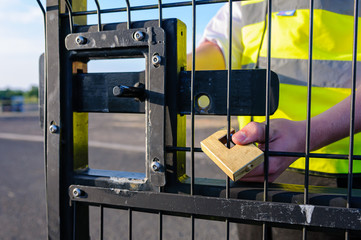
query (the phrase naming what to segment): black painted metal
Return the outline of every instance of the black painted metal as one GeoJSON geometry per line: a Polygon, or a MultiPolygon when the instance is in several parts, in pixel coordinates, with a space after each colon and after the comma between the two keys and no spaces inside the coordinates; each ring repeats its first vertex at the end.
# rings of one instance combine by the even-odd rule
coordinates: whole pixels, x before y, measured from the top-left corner
{"type": "MultiPolygon", "coordinates": [[[[100,9],[98,1],[96,11],[73,12],[69,0],[64,1],[70,13],[60,13],[59,1],[48,0],[47,4],[46,59],[48,66],[47,76],[49,80],[44,101],[47,114],[44,123],[46,132],[51,123],[60,127],[60,132],[46,134],[47,153],[46,157],[49,239],[89,239],[89,205],[99,206],[101,219],[99,239],[103,238],[103,207],[128,209],[129,229],[128,238],[132,239],[132,210],[159,213],[159,239],[162,239],[163,215],[168,214],[192,218],[192,235],[194,239],[194,220],[198,218],[226,221],[226,238],[229,238],[229,223],[233,221],[264,225],[264,239],[270,236],[269,226],[274,226],[306,228],[329,228],[361,231],[359,220],[361,216],[361,192],[351,188],[352,174],[349,178],[349,190],[309,186],[307,173],[305,186],[268,183],[266,166],[264,185],[256,184],[242,184],[212,179],[196,179],[193,168],[191,178],[185,175],[185,152],[191,152],[194,164],[194,152],[202,152],[194,144],[194,118],[196,114],[211,115],[227,115],[228,130],[231,115],[266,115],[268,135],[269,117],[278,107],[278,77],[271,71],[270,51],[267,70],[195,71],[195,54],[193,54],[193,72],[185,71],[186,26],[180,21],[175,19],[162,20],[162,8],[193,6],[193,33],[195,35],[196,5],[223,2],[227,0],[188,1],[163,4],[161,0],[155,5],[131,7],[128,0],[126,8],[110,9],[100,9]],[[135,173],[88,169],[73,171],[73,112],[101,112],[144,113],[146,117],[146,173],[135,173]],[[73,74],[72,63],[78,61],[86,63],[90,60],[110,58],[127,58],[142,57],[146,60],[145,72],[133,73],[87,73],[80,71],[73,74]],[[159,20],[130,22],[131,11],[159,8],[159,20]],[[101,24],[100,14],[125,11],[129,14],[127,23],[101,24]],[[90,26],[73,25],[73,16],[98,14],[98,24],[90,26]],[[185,144],[185,114],[192,114],[192,142],[190,147],[185,144]],[[208,96],[211,103],[207,108],[200,108],[197,104],[197,98],[202,95],[208,96]],[[125,88],[119,86],[128,86],[125,98],[113,95],[114,87],[125,88]],[[134,100],[138,95],[141,83],[145,85],[144,103],[134,100]],[[83,191],[79,198],[73,195],[74,187],[83,191]],[[145,38],[134,38],[135,31],[141,32],[145,38]],[[151,168],[156,162],[157,168],[151,168]],[[305,200],[303,205],[297,204],[305,200]]],[[[266,159],[270,156],[302,156],[360,160],[361,156],[354,156],[351,149],[349,155],[321,154],[309,153],[308,149],[303,153],[273,152],[266,147],[266,159]]],[[[193,36],[193,53],[195,49],[195,36],[193,36]]],[[[271,17],[267,22],[271,28],[271,17]]],[[[351,126],[354,118],[351,114],[351,126]]]]}
{"type": "MultiPolygon", "coordinates": [[[[230,106],[230,115],[242,115],[265,116],[265,110],[264,97],[266,93],[265,81],[266,71],[261,69],[255,70],[233,70],[230,82],[231,87],[230,90],[230,100],[232,104],[230,106]]],[[[194,85],[194,93],[196,98],[204,94],[208,96],[211,102],[209,107],[205,109],[200,109],[195,103],[195,114],[202,114],[227,115],[227,71],[196,71],[197,80],[194,85]]],[[[191,87],[190,80],[190,72],[181,72],[181,88],[179,92],[180,103],[184,103],[179,106],[179,112],[183,114],[189,114],[191,109],[189,107],[190,91],[191,87]]],[[[270,95],[271,110],[270,114],[274,113],[278,106],[278,88],[279,82],[276,74],[272,72],[270,95]]]]}
{"type": "MultiPolygon", "coordinates": [[[[114,96],[113,91],[114,86],[124,85],[125,86],[133,86],[139,82],[144,84],[145,75],[143,71],[138,73],[93,73],[85,74],[81,73],[74,76],[74,91],[73,95],[77,98],[74,102],[74,110],[80,112],[144,112],[144,106],[133,99],[122,99],[114,96]]],[[[231,82],[232,86],[231,91],[232,99],[231,97],[232,104],[230,110],[230,115],[252,115],[259,116],[265,114],[265,106],[262,98],[265,94],[265,70],[234,70],[231,82]]],[[[195,114],[201,114],[222,115],[227,114],[226,102],[227,100],[227,86],[226,82],[227,76],[227,71],[197,71],[197,81],[194,87],[196,99],[200,96],[205,95],[209,97],[211,102],[209,107],[204,109],[195,104],[195,114]]],[[[190,72],[180,72],[180,79],[178,89],[176,94],[178,106],[177,111],[181,114],[190,114],[191,110],[190,95],[191,95],[190,72]]],[[[276,74],[273,73],[271,87],[271,115],[278,108],[278,79],[276,74]]]]}
{"type": "Polygon", "coordinates": [[[361,225],[358,223],[361,216],[361,209],[352,209],[311,205],[288,204],[275,202],[252,201],[246,200],[209,197],[162,193],[140,191],[134,191],[94,187],[80,186],[73,185],[69,189],[70,193],[74,188],[79,188],[85,192],[85,197],[72,198],[73,201],[88,203],[89,204],[101,202],[105,205],[129,208],[129,207],[143,211],[157,212],[161,211],[164,213],[188,215],[207,216],[217,217],[221,219],[228,218],[234,220],[245,221],[249,220],[254,221],[292,225],[296,224],[302,226],[327,227],[342,229],[361,230],[361,225]]]}

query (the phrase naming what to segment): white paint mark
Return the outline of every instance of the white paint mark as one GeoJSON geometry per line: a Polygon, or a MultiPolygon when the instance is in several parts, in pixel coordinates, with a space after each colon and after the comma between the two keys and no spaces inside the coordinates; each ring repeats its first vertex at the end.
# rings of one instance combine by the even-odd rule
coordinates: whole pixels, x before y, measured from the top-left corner
{"type": "Polygon", "coordinates": [[[123,183],[140,184],[144,184],[145,182],[145,180],[141,179],[124,178],[114,177],[110,177],[110,181],[114,182],[115,183],[119,183],[119,184],[123,183]]]}
{"type": "Polygon", "coordinates": [[[101,36],[101,40],[106,40],[107,37],[106,34],[102,34],[101,36]]]}
{"type": "Polygon", "coordinates": [[[120,194],[121,190],[120,189],[112,188],[110,190],[115,192],[116,194],[120,194]]]}
{"type": "Polygon", "coordinates": [[[43,137],[38,135],[26,135],[22,134],[4,133],[0,133],[0,137],[1,139],[14,140],[31,141],[37,142],[41,142],[43,141],[43,137]]]}
{"type": "Polygon", "coordinates": [[[301,212],[305,214],[307,223],[310,223],[312,218],[312,216],[315,206],[311,205],[299,205],[301,209],[301,212]]]}
{"type": "Polygon", "coordinates": [[[114,39],[116,44],[119,45],[119,39],[117,35],[114,35],[114,39]]]}
{"type": "MultiPolygon", "coordinates": [[[[132,145],[116,143],[111,143],[95,141],[89,141],[89,146],[91,147],[109,149],[126,151],[143,153],[145,152],[145,148],[141,146],[132,145]]],[[[21,141],[42,142],[43,142],[43,136],[37,135],[13,134],[15,133],[0,133],[0,139],[5,139],[10,140],[21,141]]]]}
{"type": "Polygon", "coordinates": [[[89,144],[90,147],[104,148],[107,149],[120,150],[133,152],[137,152],[141,153],[145,152],[145,148],[140,146],[123,144],[117,143],[116,144],[112,143],[102,142],[94,141],[90,141],[89,144]]]}

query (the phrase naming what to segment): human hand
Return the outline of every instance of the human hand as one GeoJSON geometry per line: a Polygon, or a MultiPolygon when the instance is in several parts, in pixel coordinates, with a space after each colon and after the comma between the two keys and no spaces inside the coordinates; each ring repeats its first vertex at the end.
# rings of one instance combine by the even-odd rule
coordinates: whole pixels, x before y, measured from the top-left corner
{"type": "MultiPolygon", "coordinates": [[[[269,150],[272,151],[297,152],[304,152],[305,148],[305,135],[306,137],[305,121],[293,121],[285,119],[270,119],[269,144],[269,150]]],[[[264,151],[265,145],[265,124],[263,123],[251,122],[242,129],[233,135],[232,139],[234,143],[242,145],[257,142],[259,143],[258,147],[264,151]]],[[[294,162],[298,157],[282,157],[274,156],[269,158],[269,173],[268,177],[270,182],[272,182],[286,170],[288,166],[294,162]]],[[[241,178],[240,181],[255,182],[264,182],[264,165],[263,163],[241,178]]]]}

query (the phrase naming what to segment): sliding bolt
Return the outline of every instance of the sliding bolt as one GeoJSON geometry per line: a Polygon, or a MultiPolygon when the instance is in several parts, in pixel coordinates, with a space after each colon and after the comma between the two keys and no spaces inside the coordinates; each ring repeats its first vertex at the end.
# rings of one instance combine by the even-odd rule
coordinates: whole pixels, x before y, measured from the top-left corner
{"type": "Polygon", "coordinates": [[[53,134],[58,132],[59,128],[57,125],[53,124],[51,125],[50,125],[49,129],[50,133],[52,133],[53,134]]]}
{"type": "Polygon", "coordinates": [[[156,67],[158,67],[160,65],[162,58],[158,55],[154,55],[152,58],[152,64],[156,67]]]}
{"type": "Polygon", "coordinates": [[[75,196],[76,198],[81,196],[82,195],[82,191],[78,188],[74,188],[72,192],[74,198],[75,196]]]}
{"type": "Polygon", "coordinates": [[[140,41],[144,39],[144,35],[143,32],[139,31],[137,31],[133,34],[133,38],[137,41],[140,41]]]}
{"type": "Polygon", "coordinates": [[[77,36],[75,40],[78,45],[83,45],[87,43],[87,39],[85,37],[81,36],[77,36]]]}

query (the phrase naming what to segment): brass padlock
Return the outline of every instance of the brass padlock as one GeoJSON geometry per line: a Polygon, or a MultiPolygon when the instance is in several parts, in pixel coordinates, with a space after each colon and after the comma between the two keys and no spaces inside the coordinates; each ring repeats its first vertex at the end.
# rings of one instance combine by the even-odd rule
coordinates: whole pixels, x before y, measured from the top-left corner
{"type": "MultiPolygon", "coordinates": [[[[201,142],[201,148],[205,154],[213,160],[216,164],[224,172],[234,181],[236,181],[242,177],[256,167],[261,164],[264,160],[264,153],[258,147],[253,144],[243,145],[235,145],[228,149],[226,145],[227,139],[227,130],[222,129],[213,134],[201,142]]],[[[235,130],[231,128],[231,134],[235,134],[235,130]]]]}

